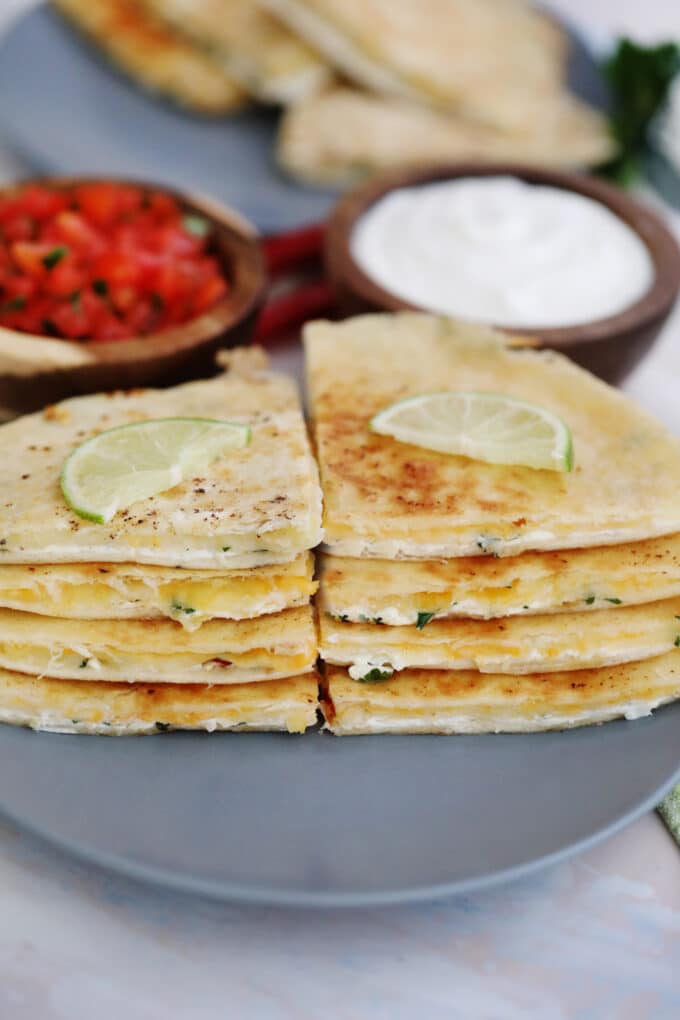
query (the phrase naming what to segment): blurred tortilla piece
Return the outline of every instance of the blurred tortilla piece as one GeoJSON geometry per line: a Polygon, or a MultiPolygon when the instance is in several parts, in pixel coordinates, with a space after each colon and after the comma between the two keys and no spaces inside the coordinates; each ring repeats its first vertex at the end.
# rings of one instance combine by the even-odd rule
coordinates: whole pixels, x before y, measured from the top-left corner
{"type": "Polygon", "coordinates": [[[463,111],[488,123],[506,127],[526,122],[529,112],[541,98],[560,93],[566,76],[567,40],[556,22],[519,0],[373,0],[259,0],[266,7],[325,56],[349,80],[374,92],[420,101],[448,111],[463,111]]]}
{"type": "Polygon", "coordinates": [[[263,102],[286,105],[316,91],[332,78],[332,71],[323,59],[295,34],[251,0],[141,0],[141,4],[154,16],[200,47],[247,91],[263,102]]]}
{"type": "Polygon", "coordinates": [[[164,96],[195,112],[214,115],[228,113],[243,106],[247,100],[246,92],[215,58],[150,17],[138,0],[52,0],[53,6],[107,56],[115,64],[145,88],[164,96]]]}
{"type": "Polygon", "coordinates": [[[587,670],[513,676],[462,671],[406,670],[381,683],[362,683],[352,680],[345,669],[329,666],[322,688],[322,708],[326,721],[326,728],[337,735],[389,733],[425,733],[446,734],[548,731],[604,722],[620,717],[632,720],[648,715],[657,707],[680,698],[680,651],[675,651],[641,662],[587,670]]]}
{"type": "Polygon", "coordinates": [[[542,106],[540,118],[529,118],[524,129],[511,132],[459,116],[447,115],[403,99],[376,96],[343,86],[303,100],[287,110],[280,124],[276,155],[282,168],[292,176],[313,184],[347,186],[373,173],[390,167],[465,160],[489,162],[512,161],[551,167],[586,167],[600,164],[612,157],[614,148],[605,117],[573,97],[561,94],[542,106]]]}
{"type": "Polygon", "coordinates": [[[175,729],[214,731],[233,730],[302,732],[315,723],[318,703],[318,677],[313,673],[254,684],[226,686],[169,684],[156,686],[134,682],[104,684],[91,681],[73,681],[42,679],[24,676],[0,668],[0,722],[29,727],[40,731],[118,736],[156,734],[175,729]]]}

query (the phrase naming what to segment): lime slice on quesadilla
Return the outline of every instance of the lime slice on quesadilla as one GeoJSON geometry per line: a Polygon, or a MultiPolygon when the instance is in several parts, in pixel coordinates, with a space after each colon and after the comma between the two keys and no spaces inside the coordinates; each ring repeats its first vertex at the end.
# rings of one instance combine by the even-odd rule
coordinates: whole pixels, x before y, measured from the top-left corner
{"type": "Polygon", "coordinates": [[[119,511],[138,501],[154,496],[201,472],[216,460],[248,445],[252,431],[246,426],[217,420],[193,418],[166,418],[145,421],[122,426],[105,431],[79,445],[65,461],[60,478],[61,488],[67,503],[76,514],[97,523],[107,523],[119,511]]]}
{"type": "Polygon", "coordinates": [[[573,447],[570,429],[563,420],[544,407],[501,394],[469,391],[453,391],[416,396],[398,401],[377,414],[370,422],[371,431],[390,436],[400,441],[444,453],[461,455],[491,463],[523,466],[560,471],[571,471],[573,464],[573,447]]]}

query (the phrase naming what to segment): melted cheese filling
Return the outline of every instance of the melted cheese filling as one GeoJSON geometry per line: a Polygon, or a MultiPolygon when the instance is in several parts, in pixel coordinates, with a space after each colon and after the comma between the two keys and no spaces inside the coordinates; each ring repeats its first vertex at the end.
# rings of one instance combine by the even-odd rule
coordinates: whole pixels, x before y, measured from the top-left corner
{"type": "Polygon", "coordinates": [[[98,680],[175,682],[182,683],[231,683],[283,678],[312,670],[316,655],[316,648],[312,646],[294,654],[259,648],[238,652],[227,651],[208,657],[204,654],[178,653],[167,655],[144,652],[128,655],[123,650],[104,647],[57,647],[52,649],[28,644],[0,642],[0,667],[32,675],[82,680],[92,676],[98,680]]]}
{"type": "Polygon", "coordinates": [[[217,578],[202,581],[178,580],[166,583],[155,583],[130,578],[118,579],[115,584],[101,581],[83,583],[55,582],[49,585],[38,580],[30,587],[0,589],[0,607],[35,612],[59,617],[101,619],[170,617],[192,630],[208,619],[243,619],[276,612],[305,604],[316,589],[316,583],[304,576],[273,576],[269,578],[240,578],[232,580],[217,578]]]}

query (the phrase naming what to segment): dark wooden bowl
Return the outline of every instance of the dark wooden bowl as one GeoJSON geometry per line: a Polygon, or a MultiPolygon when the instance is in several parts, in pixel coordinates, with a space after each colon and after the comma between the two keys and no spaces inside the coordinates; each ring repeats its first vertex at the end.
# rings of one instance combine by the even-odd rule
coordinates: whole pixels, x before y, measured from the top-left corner
{"type": "MultiPolygon", "coordinates": [[[[215,355],[218,349],[247,342],[264,299],[266,280],[265,263],[258,235],[254,227],[235,211],[206,199],[178,192],[165,186],[131,180],[136,187],[166,192],[174,197],[184,211],[202,216],[211,222],[213,229],[212,252],[220,261],[230,285],[227,295],[201,315],[181,325],[153,334],[116,342],[78,342],[30,335],[0,327],[0,406],[5,417],[34,410],[69,396],[105,390],[167,385],[216,374],[215,355]]],[[[64,188],[96,179],[49,178],[36,181],[53,187],[64,188]]],[[[3,196],[24,187],[29,182],[22,181],[0,191],[3,196]]]]}
{"type": "Polygon", "coordinates": [[[584,174],[540,169],[519,165],[483,165],[471,163],[432,166],[397,170],[378,175],[340,200],[329,217],[325,240],[325,257],[327,272],[337,293],[340,311],[345,314],[373,311],[415,310],[415,306],[384,289],[369,278],[355,262],[351,253],[350,240],[355,224],[368,207],[393,189],[444,179],[504,175],[516,177],[527,182],[547,185],[579,193],[602,203],[629,225],[646,244],[654,264],[655,274],[652,286],[643,297],[616,315],[579,325],[561,328],[517,327],[510,323],[497,323],[499,329],[535,338],[539,345],[559,350],[607,381],[617,384],[631,371],[652,345],[675,303],[680,285],[680,248],[660,218],[625,192],[596,178],[584,174]]]}

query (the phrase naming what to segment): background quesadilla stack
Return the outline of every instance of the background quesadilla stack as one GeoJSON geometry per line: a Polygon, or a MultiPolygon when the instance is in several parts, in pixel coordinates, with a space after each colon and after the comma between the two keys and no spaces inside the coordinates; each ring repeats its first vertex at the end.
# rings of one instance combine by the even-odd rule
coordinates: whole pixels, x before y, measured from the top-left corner
{"type": "Polygon", "coordinates": [[[267,103],[286,104],[317,90],[332,77],[326,62],[300,39],[251,0],[95,0],[51,0],[54,6],[111,60],[145,87],[197,112],[208,114],[230,113],[253,99],[267,103]]]}
{"type": "Polygon", "coordinates": [[[615,152],[605,117],[570,93],[567,85],[568,39],[559,24],[523,0],[308,0],[90,0],[52,0],[57,9],[116,64],[143,85],[199,113],[226,114],[252,102],[284,107],[276,145],[279,163],[286,172],[312,184],[345,186],[369,173],[393,165],[462,159],[519,161],[555,166],[592,166],[607,161],[615,152]]]}
{"type": "Polygon", "coordinates": [[[365,175],[393,165],[464,159],[521,161],[547,165],[586,166],[605,162],[614,152],[605,118],[569,92],[567,81],[568,41],[556,21],[523,0],[340,0],[258,0],[264,6],[321,53],[345,80],[321,92],[312,92],[285,112],[278,138],[278,160],[289,173],[314,183],[347,185],[365,175]]]}
{"type": "Polygon", "coordinates": [[[176,728],[213,729],[281,729],[299,733],[315,722],[318,697],[316,629],[310,599],[315,589],[311,550],[320,540],[321,502],[317,471],[293,383],[263,368],[263,357],[255,350],[233,354],[231,371],[215,379],[160,391],[147,390],[75,398],[0,428],[0,450],[5,466],[5,493],[0,511],[0,720],[59,732],[144,733],[176,728]],[[59,485],[60,468],[73,449],[93,435],[118,425],[168,417],[211,418],[249,425],[252,435],[249,445],[215,461],[199,475],[151,498],[139,500],[104,525],[81,518],[67,506],[59,485]]]}
{"type": "Polygon", "coordinates": [[[328,727],[335,733],[528,731],[572,726],[621,716],[635,718],[680,695],[680,503],[680,443],[630,401],[554,352],[537,352],[490,330],[431,315],[366,315],[337,324],[318,322],[306,327],[305,340],[312,415],[324,497],[325,554],[322,558],[319,602],[321,654],[326,663],[324,706],[328,727]],[[571,473],[486,463],[426,449],[371,432],[370,419],[398,399],[447,390],[499,392],[546,407],[569,424],[574,440],[575,466],[571,473]]]}

